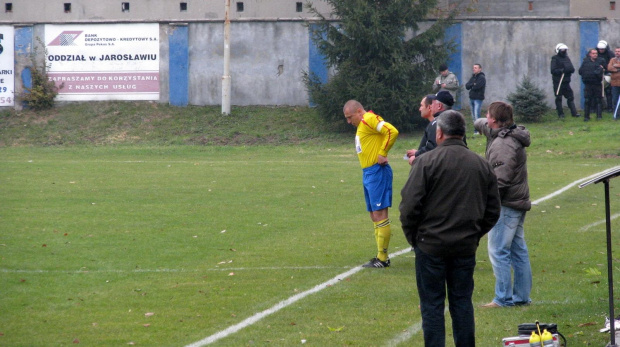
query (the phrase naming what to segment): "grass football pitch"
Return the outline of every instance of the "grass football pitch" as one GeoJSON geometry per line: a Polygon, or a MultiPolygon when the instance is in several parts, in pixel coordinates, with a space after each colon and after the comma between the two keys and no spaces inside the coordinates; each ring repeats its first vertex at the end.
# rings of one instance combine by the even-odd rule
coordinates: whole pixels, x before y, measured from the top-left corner
{"type": "MultiPolygon", "coordinates": [[[[327,145],[207,147],[194,146],[0,147],[0,346],[61,346],[78,344],[88,346],[181,346],[211,342],[215,346],[423,346],[413,266],[414,260],[400,228],[397,207],[409,167],[401,155],[419,139],[402,137],[392,151],[390,159],[395,174],[390,251],[396,254],[389,269],[355,269],[376,254],[372,225],[363,204],[360,167],[351,145],[327,145]]],[[[503,337],[516,336],[518,324],[532,322],[556,323],[571,346],[604,346],[610,336],[599,332],[608,313],[608,297],[603,185],[594,185],[579,190],[575,182],[620,164],[618,157],[617,123],[609,120],[603,128],[615,127],[616,139],[596,139],[616,155],[579,155],[569,146],[582,147],[584,143],[565,142],[564,134],[543,136],[543,126],[531,128],[538,137],[529,153],[531,200],[539,200],[572,184],[567,190],[536,204],[527,215],[525,227],[534,276],[531,306],[487,310],[479,307],[493,298],[494,276],[486,253],[486,236],[478,249],[474,299],[478,346],[500,346],[503,337]]],[[[612,230],[619,231],[620,179],[611,182],[612,230]]],[[[484,139],[470,138],[470,147],[480,153],[484,152],[484,139]]],[[[447,313],[447,345],[453,347],[449,317],[447,313]]],[[[615,237],[613,244],[618,253],[619,240],[615,237]]],[[[575,132],[585,129],[575,122],[575,132]]],[[[620,274],[615,264],[616,282],[620,274]]]]}

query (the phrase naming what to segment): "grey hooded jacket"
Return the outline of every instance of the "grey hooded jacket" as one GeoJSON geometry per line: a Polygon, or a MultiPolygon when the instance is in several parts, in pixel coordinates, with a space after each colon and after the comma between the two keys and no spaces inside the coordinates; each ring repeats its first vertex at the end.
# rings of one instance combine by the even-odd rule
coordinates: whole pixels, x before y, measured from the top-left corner
{"type": "Polygon", "coordinates": [[[528,211],[532,208],[529,193],[527,166],[527,159],[526,148],[531,144],[530,133],[524,126],[519,126],[515,125],[498,129],[492,129],[488,127],[486,118],[479,118],[474,124],[475,129],[487,137],[487,143],[485,156],[493,168],[498,181],[501,203],[503,205],[517,210],[528,211]]]}

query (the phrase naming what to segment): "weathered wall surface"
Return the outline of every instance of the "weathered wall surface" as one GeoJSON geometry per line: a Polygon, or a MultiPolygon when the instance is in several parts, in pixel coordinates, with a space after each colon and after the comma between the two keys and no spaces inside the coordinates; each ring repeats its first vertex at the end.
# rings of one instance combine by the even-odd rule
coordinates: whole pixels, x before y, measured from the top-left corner
{"type": "MultiPolygon", "coordinates": [[[[301,79],[302,71],[308,71],[309,51],[309,41],[308,28],[301,22],[258,22],[254,23],[236,22],[231,24],[230,73],[232,82],[231,101],[233,105],[308,105],[308,98],[306,90],[301,79]]],[[[223,73],[223,25],[211,23],[190,24],[189,38],[190,46],[190,56],[189,103],[199,105],[221,105],[221,80],[223,73]]]]}
{"type": "MultiPolygon", "coordinates": [[[[577,71],[582,59],[579,52],[580,44],[580,30],[579,21],[490,21],[488,20],[463,22],[462,58],[463,62],[463,85],[471,76],[471,69],[474,63],[481,63],[486,76],[487,84],[484,107],[493,101],[506,101],[507,95],[515,91],[517,85],[524,76],[528,76],[540,87],[546,92],[548,105],[553,106],[554,95],[550,71],[550,64],[551,58],[555,53],[555,46],[561,42],[566,44],[569,48],[568,53],[574,66],[577,71]]],[[[571,79],[571,86],[576,94],[576,101],[580,99],[580,85],[581,81],[576,70],[571,79]]],[[[464,101],[463,106],[468,105],[468,92],[463,90],[464,101]]]]}
{"type": "MultiPolygon", "coordinates": [[[[569,48],[569,56],[577,70],[588,47],[592,47],[601,39],[607,40],[612,47],[620,46],[620,39],[616,34],[620,29],[620,20],[594,20],[514,18],[510,19],[476,19],[464,20],[446,30],[446,36],[456,38],[458,51],[450,57],[449,68],[457,74],[463,86],[471,76],[471,68],[474,63],[481,63],[487,79],[486,99],[483,108],[493,101],[506,99],[525,75],[545,91],[547,105],[553,106],[554,92],[552,86],[549,64],[557,43],[564,42],[569,48]]],[[[278,21],[232,21],[231,26],[231,52],[230,71],[232,83],[231,105],[309,105],[308,94],[302,81],[302,71],[313,71],[324,75],[326,70],[322,59],[310,40],[308,22],[301,20],[278,21]]],[[[223,23],[206,21],[186,23],[160,23],[160,102],[178,105],[220,105],[222,101],[223,49],[223,23]]],[[[15,89],[17,93],[23,90],[23,73],[28,67],[29,52],[38,44],[37,38],[44,36],[44,23],[31,26],[16,25],[15,89]]],[[[578,109],[582,98],[581,80],[577,72],[572,76],[571,85],[575,93],[578,109]]],[[[468,109],[468,92],[462,87],[461,106],[468,109]]],[[[39,55],[46,50],[40,46],[39,55]]],[[[422,23],[423,28],[430,23],[422,23]]]]}

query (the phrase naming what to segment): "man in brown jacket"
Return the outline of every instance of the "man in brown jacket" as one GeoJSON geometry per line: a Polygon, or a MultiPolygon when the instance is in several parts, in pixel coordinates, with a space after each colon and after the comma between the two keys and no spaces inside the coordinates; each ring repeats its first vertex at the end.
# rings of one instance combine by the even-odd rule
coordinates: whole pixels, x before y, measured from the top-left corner
{"type": "Polygon", "coordinates": [[[608,71],[611,72],[611,87],[613,107],[614,113],[613,118],[617,120],[618,118],[618,109],[617,105],[620,94],[620,48],[616,48],[614,52],[615,53],[615,57],[611,59],[608,65],[608,71]]]}
{"type": "Polygon", "coordinates": [[[530,210],[531,206],[528,183],[526,147],[531,143],[529,130],[522,126],[517,126],[513,120],[512,106],[503,102],[494,102],[489,106],[486,119],[480,118],[473,124],[476,129],[487,137],[486,157],[493,168],[497,177],[501,203],[501,214],[497,223],[489,233],[488,244],[488,252],[496,279],[494,300],[483,307],[499,307],[529,304],[532,285],[532,275],[528,251],[524,236],[524,230],[523,226],[526,212],[530,210]],[[514,285],[512,281],[511,269],[514,274],[514,285]]]}

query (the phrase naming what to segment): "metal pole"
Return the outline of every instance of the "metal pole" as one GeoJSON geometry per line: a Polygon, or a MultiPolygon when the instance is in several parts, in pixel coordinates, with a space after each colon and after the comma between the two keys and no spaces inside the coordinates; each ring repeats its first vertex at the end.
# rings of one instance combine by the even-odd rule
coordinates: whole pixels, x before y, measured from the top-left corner
{"type": "Polygon", "coordinates": [[[225,15],[224,38],[224,72],[222,78],[222,114],[230,114],[231,109],[230,102],[231,87],[230,64],[230,21],[229,17],[231,0],[225,0],[225,15]]]}
{"type": "Polygon", "coordinates": [[[610,326],[610,333],[611,337],[610,346],[616,347],[615,337],[616,333],[614,307],[613,284],[613,271],[611,237],[611,225],[610,210],[609,187],[609,179],[604,179],[605,193],[605,199],[606,221],[607,247],[608,275],[609,296],[610,326]]]}

